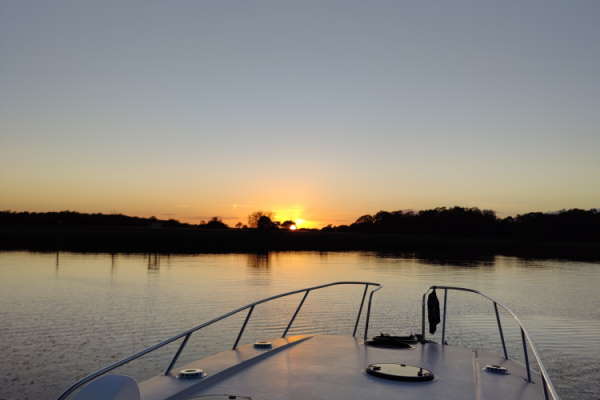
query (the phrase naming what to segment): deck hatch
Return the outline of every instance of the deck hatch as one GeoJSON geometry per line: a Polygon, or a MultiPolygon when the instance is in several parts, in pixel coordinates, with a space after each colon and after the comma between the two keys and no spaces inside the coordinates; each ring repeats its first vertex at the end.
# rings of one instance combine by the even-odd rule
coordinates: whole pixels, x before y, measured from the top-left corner
{"type": "Polygon", "coordinates": [[[492,373],[502,375],[507,375],[510,373],[508,369],[502,366],[498,365],[485,365],[484,370],[490,373],[492,373]]]}
{"type": "Polygon", "coordinates": [[[179,371],[178,377],[181,379],[197,379],[202,378],[206,376],[206,374],[202,369],[194,368],[189,368],[187,369],[183,369],[179,371]]]}
{"type": "Polygon", "coordinates": [[[381,335],[376,336],[371,340],[366,341],[365,344],[370,346],[383,348],[404,349],[414,349],[414,344],[417,344],[419,340],[418,336],[412,334],[407,336],[395,336],[383,333],[379,334],[381,335]]]}
{"type": "Polygon", "coordinates": [[[400,381],[407,381],[416,382],[429,381],[434,379],[434,374],[429,370],[420,367],[412,366],[400,363],[374,363],[376,364],[371,364],[367,367],[366,372],[371,375],[381,378],[400,381]]]}
{"type": "Polygon", "coordinates": [[[190,398],[189,400],[252,400],[252,398],[247,396],[243,396],[232,394],[208,394],[206,395],[202,395],[190,398]]]}

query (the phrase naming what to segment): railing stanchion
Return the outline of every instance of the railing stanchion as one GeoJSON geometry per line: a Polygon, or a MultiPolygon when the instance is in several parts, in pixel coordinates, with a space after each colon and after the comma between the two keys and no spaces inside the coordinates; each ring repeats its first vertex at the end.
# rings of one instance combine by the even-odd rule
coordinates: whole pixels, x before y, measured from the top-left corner
{"type": "Polygon", "coordinates": [[[235,342],[232,348],[232,350],[236,350],[238,344],[242,336],[244,331],[253,311],[255,306],[251,306],[249,310],[242,326],[239,332],[235,342]]]}
{"type": "MultiPolygon", "coordinates": [[[[529,354],[530,350],[540,371],[540,375],[544,389],[544,395],[546,400],[559,400],[559,396],[541,360],[535,345],[531,339],[529,334],[516,314],[508,307],[492,298],[477,290],[462,287],[450,286],[431,286],[423,293],[422,300],[422,335],[421,342],[425,343],[425,332],[426,300],[428,293],[435,289],[453,290],[472,293],[479,295],[493,303],[504,352],[504,357],[508,360],[508,355],[500,315],[498,308],[500,307],[509,315],[514,319],[520,329],[521,333],[527,376],[527,381],[533,384],[529,354]]],[[[448,311],[444,309],[444,315],[448,311]]]]}
{"type": "Polygon", "coordinates": [[[503,329],[501,323],[500,317],[497,305],[498,304],[494,301],[493,303],[498,327],[502,345],[503,349],[504,357],[507,361],[509,359],[508,356],[505,340],[503,333],[503,329]]]}
{"type": "Polygon", "coordinates": [[[307,290],[289,322],[282,336],[283,339],[287,334],[304,303],[310,291],[311,290],[307,290]]]}
{"type": "Polygon", "coordinates": [[[353,337],[355,337],[357,330],[359,322],[361,316],[364,303],[369,285],[367,284],[365,287],[360,305],[358,313],[353,332],[353,337]]]}
{"type": "Polygon", "coordinates": [[[367,341],[369,324],[370,320],[371,308],[373,295],[375,291],[379,290],[379,288],[375,289],[374,289],[370,292],[369,299],[367,309],[367,313],[366,317],[364,335],[364,341],[367,341]]]}
{"type": "Polygon", "coordinates": [[[422,297],[422,322],[421,337],[422,343],[425,343],[425,334],[426,336],[425,327],[425,315],[426,305],[425,307],[427,292],[425,292],[422,297]]]}
{"type": "Polygon", "coordinates": [[[442,346],[446,344],[445,340],[446,324],[447,303],[448,290],[449,289],[444,289],[444,307],[443,314],[442,333],[442,346]]]}
{"type": "Polygon", "coordinates": [[[168,375],[174,366],[180,355],[187,343],[192,333],[188,333],[184,338],[169,365],[165,371],[164,374],[165,376],[168,375]]]}
{"type": "Polygon", "coordinates": [[[527,379],[530,384],[532,382],[530,369],[529,356],[528,358],[527,342],[525,336],[525,334],[523,328],[520,328],[521,332],[523,346],[525,361],[527,372],[527,379]]]}

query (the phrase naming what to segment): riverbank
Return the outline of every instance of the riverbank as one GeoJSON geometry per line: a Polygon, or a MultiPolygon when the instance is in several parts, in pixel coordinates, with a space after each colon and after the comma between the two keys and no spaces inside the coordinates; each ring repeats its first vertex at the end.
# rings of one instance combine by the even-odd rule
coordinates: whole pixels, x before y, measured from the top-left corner
{"type": "Polygon", "coordinates": [[[12,227],[1,227],[0,232],[0,250],[65,251],[89,252],[158,253],[208,253],[286,251],[348,251],[413,252],[424,254],[480,255],[484,256],[493,254],[524,257],[600,260],[600,241],[555,241],[505,237],[474,237],[450,235],[387,234],[310,231],[300,232],[278,231],[263,232],[249,229],[205,230],[189,228],[161,228],[157,229],[129,227],[124,228],[12,227]]]}

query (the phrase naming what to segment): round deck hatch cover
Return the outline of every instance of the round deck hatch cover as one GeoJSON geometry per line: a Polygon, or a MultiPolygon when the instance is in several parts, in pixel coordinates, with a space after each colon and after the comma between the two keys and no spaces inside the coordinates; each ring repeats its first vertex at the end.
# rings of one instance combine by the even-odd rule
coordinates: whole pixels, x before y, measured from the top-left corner
{"type": "Polygon", "coordinates": [[[191,379],[202,378],[206,375],[202,369],[191,368],[189,369],[183,369],[179,371],[178,377],[184,379],[191,379]]]}
{"type": "Polygon", "coordinates": [[[378,363],[374,364],[371,364],[367,367],[366,372],[371,375],[386,379],[404,381],[410,381],[414,382],[423,381],[429,381],[434,379],[434,374],[429,370],[422,368],[399,363],[378,363]]]}
{"type": "Polygon", "coordinates": [[[201,395],[194,397],[189,398],[189,400],[252,400],[252,398],[247,396],[243,396],[231,394],[210,394],[206,395],[201,395]]]}

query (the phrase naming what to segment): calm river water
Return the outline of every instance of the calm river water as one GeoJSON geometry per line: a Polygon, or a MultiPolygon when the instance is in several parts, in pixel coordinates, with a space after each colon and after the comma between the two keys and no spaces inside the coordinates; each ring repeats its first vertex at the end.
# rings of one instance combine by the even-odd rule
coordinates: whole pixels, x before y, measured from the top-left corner
{"type": "MultiPolygon", "coordinates": [[[[339,280],[359,280],[381,282],[385,287],[375,295],[370,332],[410,333],[420,331],[420,296],[428,286],[436,284],[458,285],[482,290],[517,311],[531,333],[554,383],[563,399],[600,399],[600,263],[538,261],[504,257],[475,260],[419,259],[372,253],[295,253],[200,255],[146,255],[0,252],[0,399],[54,399],[66,386],[85,374],[199,323],[251,301],[286,291],[339,280]]],[[[311,293],[291,333],[334,333],[351,334],[363,287],[337,287],[311,293]]],[[[475,295],[450,292],[448,304],[448,343],[501,351],[492,305],[475,295]]],[[[242,342],[280,336],[300,297],[296,296],[257,307],[242,342]]],[[[231,347],[245,314],[240,314],[192,336],[179,364],[231,347]]],[[[170,345],[123,368],[120,372],[142,379],[155,375],[165,368],[177,346],[170,345]]],[[[520,359],[522,350],[516,326],[503,314],[510,355],[520,359]]]]}

